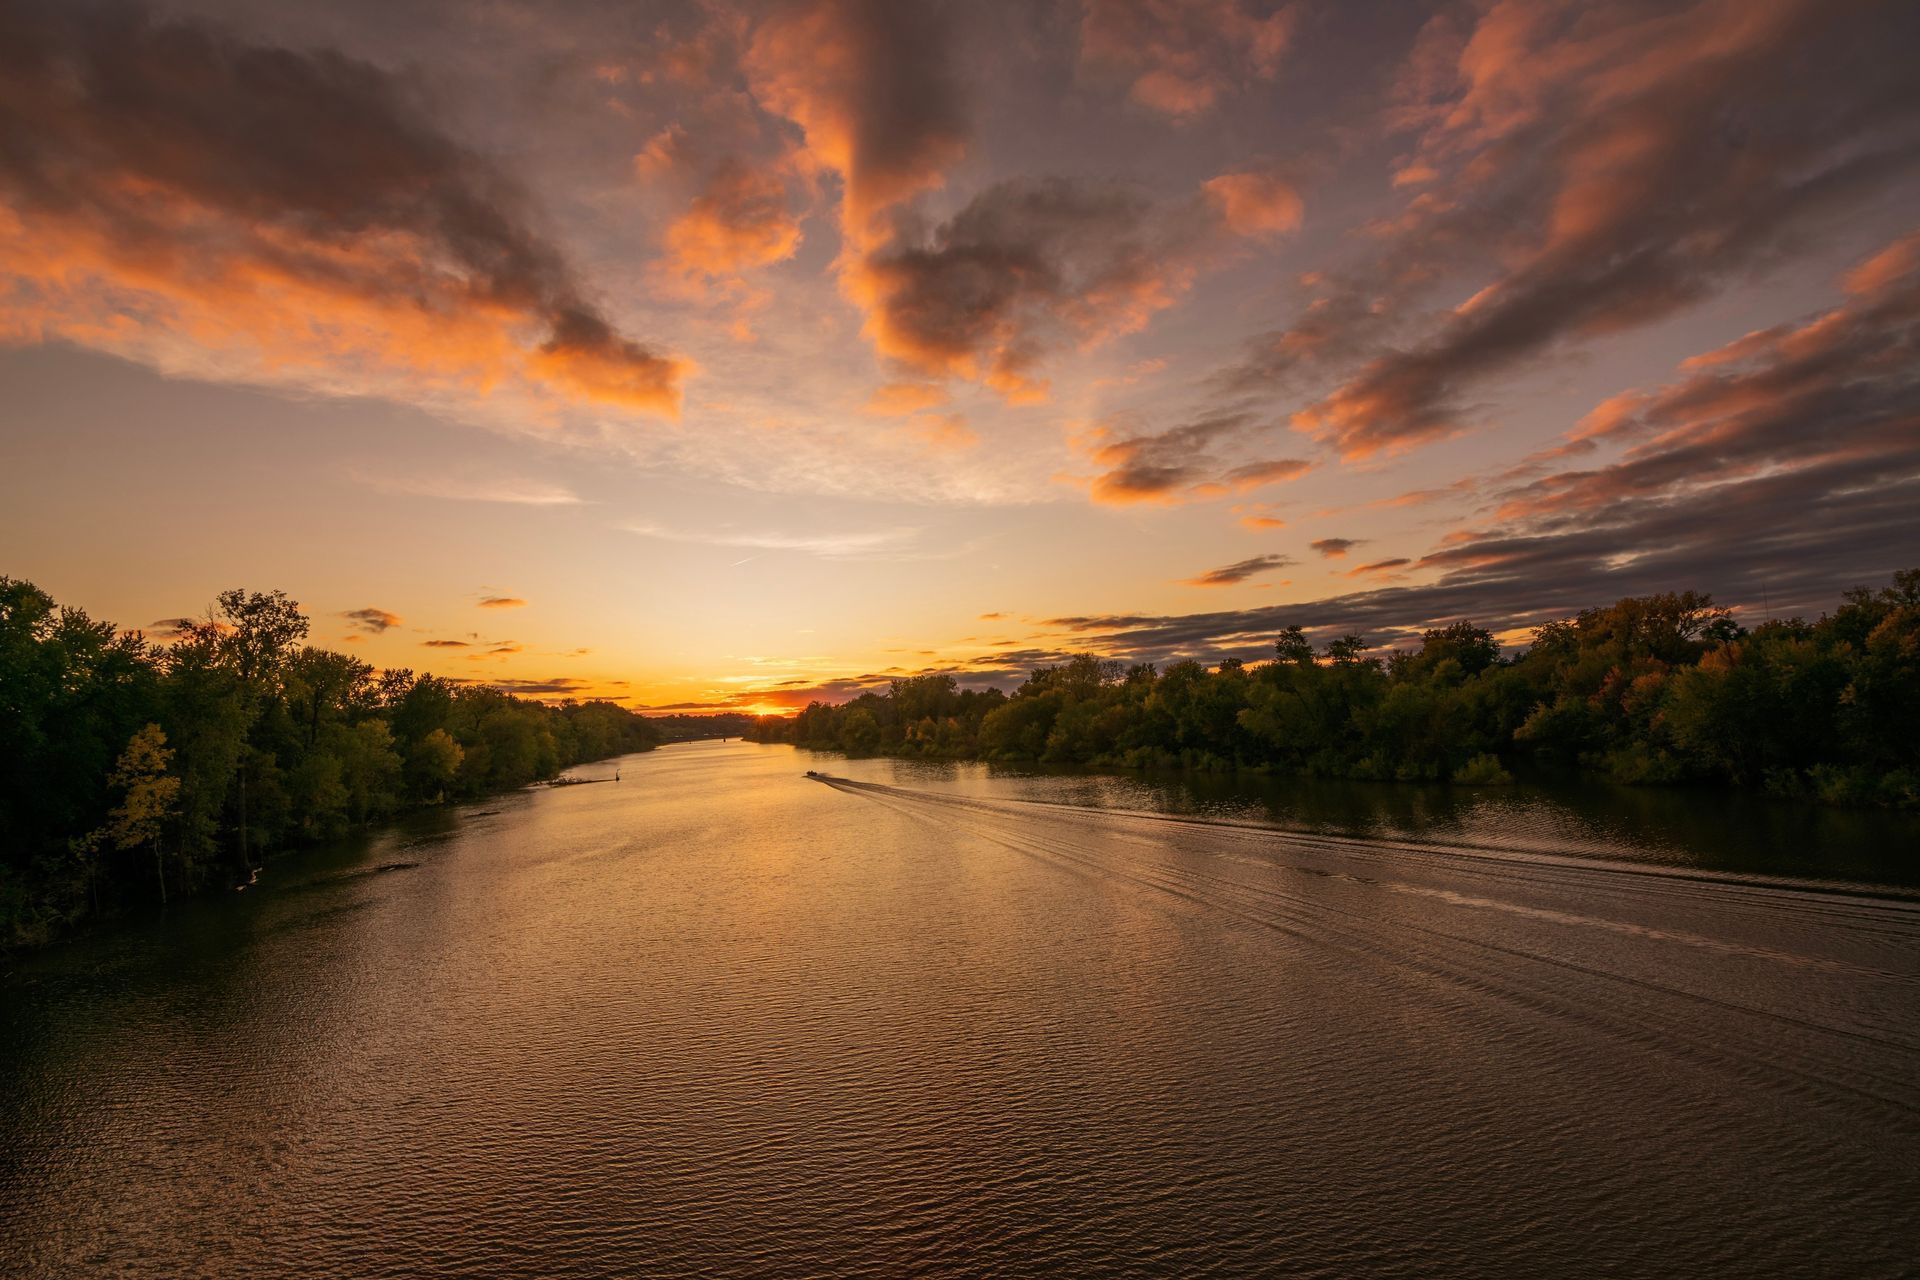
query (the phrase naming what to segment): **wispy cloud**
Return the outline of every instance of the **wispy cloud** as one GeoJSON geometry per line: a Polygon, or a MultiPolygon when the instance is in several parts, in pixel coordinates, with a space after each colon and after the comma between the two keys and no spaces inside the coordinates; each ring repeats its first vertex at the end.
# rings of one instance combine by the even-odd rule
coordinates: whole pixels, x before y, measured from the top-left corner
{"type": "Polygon", "coordinates": [[[727,528],[708,530],[682,529],[644,522],[626,524],[626,531],[646,537],[674,542],[769,551],[799,552],[829,559],[901,559],[932,558],[915,552],[914,545],[923,531],[917,527],[900,527],[859,531],[829,531],[809,533],[774,530],[746,530],[727,528]]]}
{"type": "Polygon", "coordinates": [[[471,501],[536,506],[564,506],[581,504],[584,500],[562,485],[534,478],[505,475],[493,476],[417,475],[387,474],[368,470],[356,470],[351,474],[357,482],[383,493],[458,501],[471,501]]]}
{"type": "Polygon", "coordinates": [[[1184,585],[1204,587],[1216,587],[1236,585],[1256,576],[1283,568],[1295,562],[1288,556],[1276,554],[1269,554],[1251,558],[1211,570],[1192,578],[1184,580],[1184,585]]]}

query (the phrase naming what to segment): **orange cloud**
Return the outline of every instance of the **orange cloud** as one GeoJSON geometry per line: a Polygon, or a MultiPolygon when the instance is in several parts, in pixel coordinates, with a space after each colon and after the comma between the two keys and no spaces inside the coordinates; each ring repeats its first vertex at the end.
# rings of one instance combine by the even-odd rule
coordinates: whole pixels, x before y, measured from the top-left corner
{"type": "Polygon", "coordinates": [[[656,178],[668,176],[689,164],[689,150],[686,129],[677,122],[653,134],[634,157],[633,164],[636,175],[643,178],[656,178]]]}
{"type": "Polygon", "coordinates": [[[866,413],[878,416],[906,416],[941,405],[949,398],[946,390],[937,384],[896,382],[883,385],[875,390],[865,406],[866,413]]]}
{"type": "Polygon", "coordinates": [[[0,173],[0,337],[13,341],[63,339],[194,373],[367,391],[397,379],[411,387],[484,394],[509,384],[672,415],[689,365],[620,336],[585,299],[560,251],[532,233],[500,175],[412,113],[384,71],[334,55],[310,55],[257,45],[190,23],[153,24],[128,8],[77,13],[51,9],[11,23],[8,91],[0,97],[0,124],[18,143],[0,173]]]}
{"type": "Polygon", "coordinates": [[[600,318],[584,312],[570,312],[555,318],[553,335],[532,356],[531,366],[548,380],[568,387],[586,399],[677,417],[680,405],[679,381],[695,369],[690,361],[656,358],[638,345],[618,336],[600,318]]]}
{"type": "Polygon", "coordinates": [[[1287,520],[1271,513],[1274,509],[1268,504],[1256,504],[1249,506],[1236,506],[1230,509],[1237,516],[1242,527],[1252,532],[1266,532],[1287,527],[1287,520]]]}
{"type": "Polygon", "coordinates": [[[1297,229],[1302,220],[1303,203],[1296,189],[1274,175],[1255,171],[1239,171],[1220,175],[1202,184],[1202,190],[1216,208],[1229,230],[1246,237],[1271,236],[1297,229]]]}
{"type": "Polygon", "coordinates": [[[1382,453],[1391,454],[1451,437],[1464,430],[1439,392],[1451,373],[1444,358],[1421,359],[1398,354],[1372,361],[1353,380],[1290,418],[1294,429],[1334,445],[1347,461],[1362,461],[1382,453]]]}
{"type": "Polygon", "coordinates": [[[796,123],[804,133],[806,154],[817,168],[838,174],[843,182],[842,225],[851,247],[869,245],[882,233],[875,222],[887,208],[944,184],[946,171],[966,154],[969,136],[957,80],[945,61],[949,40],[932,8],[883,0],[803,0],[780,7],[754,30],[743,62],[750,89],[763,107],[796,123]]]}
{"type": "Polygon", "coordinates": [[[1222,478],[1222,483],[1231,490],[1246,491],[1297,479],[1311,469],[1312,463],[1299,459],[1273,459],[1249,463],[1229,470],[1222,478]]]}
{"type": "Polygon", "coordinates": [[[488,609],[509,609],[525,607],[528,602],[524,599],[510,596],[488,596],[478,602],[477,607],[488,609]]]}
{"type": "Polygon", "coordinates": [[[789,205],[786,184],[779,175],[757,170],[736,159],[722,163],[687,210],[669,226],[665,238],[674,268],[685,274],[724,276],[782,261],[794,254],[801,241],[801,226],[789,205]]]}
{"type": "Polygon", "coordinates": [[[913,417],[904,429],[936,453],[952,453],[966,451],[978,445],[979,437],[961,414],[920,414],[913,417]]]}
{"type": "Polygon", "coordinates": [[[1292,38],[1295,16],[1292,6],[1262,15],[1239,0],[1084,0],[1080,30],[1081,62],[1097,70],[1112,70],[1129,79],[1128,96],[1137,103],[1184,123],[1209,111],[1223,95],[1250,83],[1273,80],[1292,38]]]}
{"type": "Polygon", "coordinates": [[[1843,282],[1846,293],[1860,295],[1875,293],[1898,281],[1920,267],[1920,232],[1914,232],[1896,240],[1871,256],[1848,273],[1843,282]]]}

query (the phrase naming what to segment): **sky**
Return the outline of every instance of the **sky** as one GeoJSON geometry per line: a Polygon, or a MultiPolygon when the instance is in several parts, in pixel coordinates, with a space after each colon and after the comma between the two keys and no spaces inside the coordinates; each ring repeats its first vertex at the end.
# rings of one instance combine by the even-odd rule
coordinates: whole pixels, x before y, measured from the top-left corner
{"type": "Polygon", "coordinates": [[[554,4],[522,0],[182,0],[152,5],[0,0],[0,571],[158,641],[226,588],[283,589],[303,604],[316,644],[544,698],[607,696],[639,709],[776,711],[931,669],[1010,688],[1035,666],[1086,651],[1139,662],[1264,656],[1285,624],[1392,644],[1464,618],[1519,643],[1534,625],[1630,594],[1695,588],[1749,617],[1821,613],[1846,589],[1920,562],[1920,7],[1894,0],[1518,0],[1456,4],[1227,0],[692,0],[554,4]]]}

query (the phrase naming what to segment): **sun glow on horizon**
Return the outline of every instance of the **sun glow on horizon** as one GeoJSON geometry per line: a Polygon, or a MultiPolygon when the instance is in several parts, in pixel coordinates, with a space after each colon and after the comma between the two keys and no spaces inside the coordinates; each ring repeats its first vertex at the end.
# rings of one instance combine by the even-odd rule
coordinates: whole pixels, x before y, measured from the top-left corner
{"type": "Polygon", "coordinates": [[[1361,631],[1387,645],[1466,616],[1507,636],[1628,593],[1698,587],[1737,607],[1816,612],[1848,586],[1884,577],[1920,538],[1911,397],[1899,350],[1920,325],[1920,165],[1901,144],[1918,122],[1898,56],[1919,19],[1888,2],[1841,9],[1788,0],[1736,22],[1716,0],[1657,7],[1516,0],[1472,13],[1425,5],[1280,6],[1256,0],[1075,0],[1066,22],[994,6],[665,0],[641,42],[609,11],[506,3],[463,13],[156,0],[153,8],[76,3],[22,9],[0,122],[21,144],[0,175],[0,531],[13,573],[123,625],[158,629],[233,585],[283,588],[309,606],[317,641],[370,661],[555,699],[769,713],[941,669],[978,688],[1087,651],[1134,663],[1257,657],[1285,624],[1361,631]]]}

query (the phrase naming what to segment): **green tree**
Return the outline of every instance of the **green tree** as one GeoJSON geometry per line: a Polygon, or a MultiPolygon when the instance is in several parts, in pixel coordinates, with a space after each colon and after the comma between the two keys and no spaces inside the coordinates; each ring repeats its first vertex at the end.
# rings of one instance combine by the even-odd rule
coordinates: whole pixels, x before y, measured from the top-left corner
{"type": "Polygon", "coordinates": [[[438,803],[459,775],[465,751],[445,729],[436,728],[407,748],[405,767],[407,783],[414,796],[430,803],[438,803]]]}
{"type": "Polygon", "coordinates": [[[389,813],[397,807],[403,763],[394,749],[392,734],[385,721],[368,719],[355,724],[337,726],[330,735],[329,750],[341,763],[341,782],[346,791],[348,812],[355,823],[363,823],[389,813]]]}

